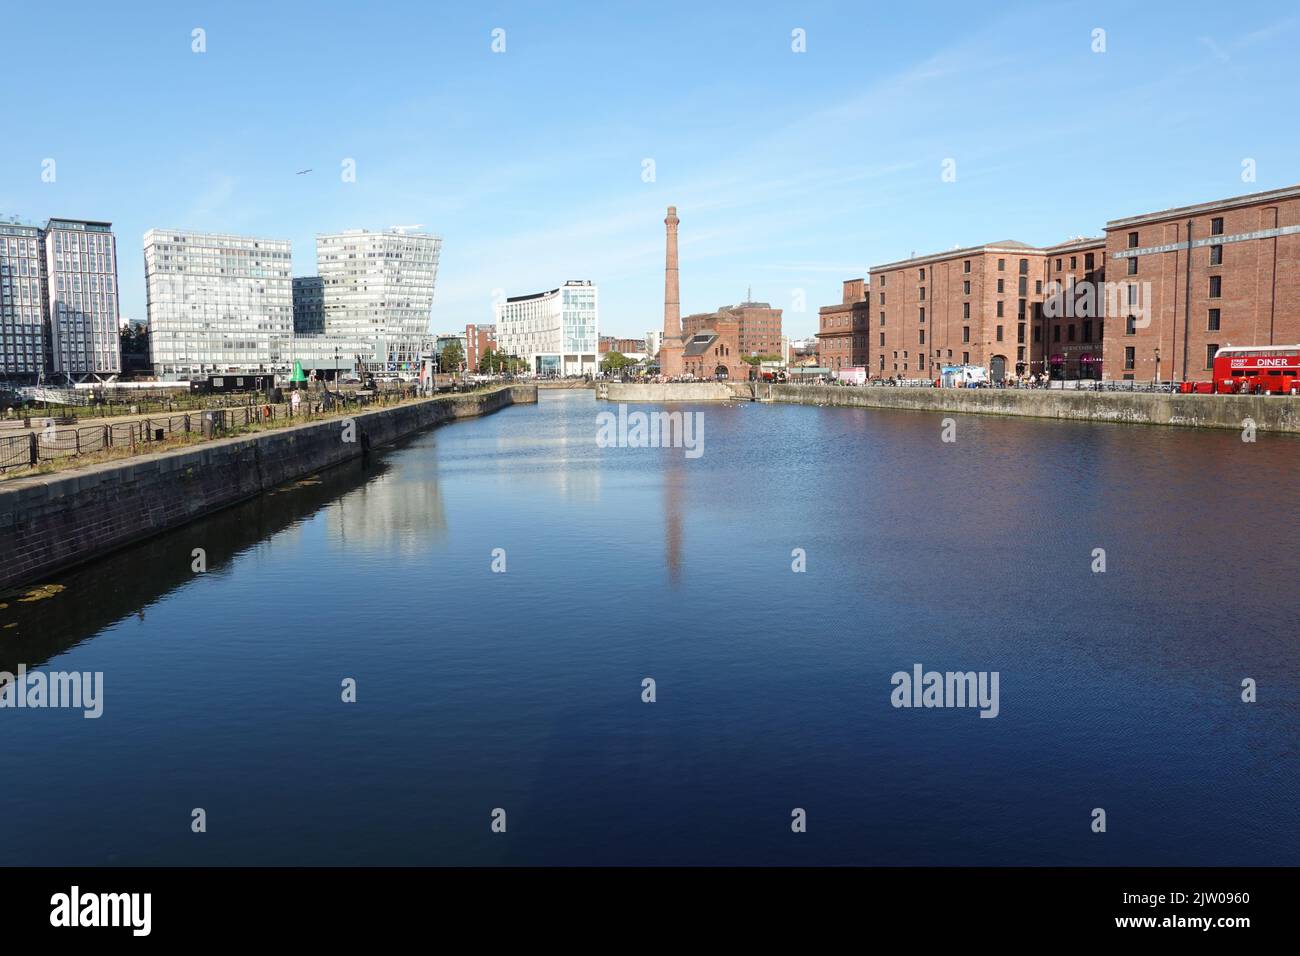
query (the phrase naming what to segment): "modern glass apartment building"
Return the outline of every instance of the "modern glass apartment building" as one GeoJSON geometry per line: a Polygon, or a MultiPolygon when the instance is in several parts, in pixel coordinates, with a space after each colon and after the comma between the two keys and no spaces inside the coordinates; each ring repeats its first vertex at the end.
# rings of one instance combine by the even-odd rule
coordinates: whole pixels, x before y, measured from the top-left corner
{"type": "Polygon", "coordinates": [[[29,384],[43,379],[50,382],[73,382],[95,377],[113,377],[121,372],[116,246],[110,223],[101,221],[52,219],[43,228],[15,222],[0,223],[0,371],[7,380],[29,384]]]}
{"type": "Polygon", "coordinates": [[[56,379],[77,380],[93,376],[117,375],[121,372],[117,267],[115,240],[108,222],[53,219],[46,225],[44,241],[50,339],[50,370],[56,379]]]}
{"type": "Polygon", "coordinates": [[[294,320],[290,241],[231,235],[152,229],[144,237],[146,287],[151,353],[156,375],[164,379],[176,380],[214,372],[288,371],[292,368],[294,320]]]}
{"type": "Polygon", "coordinates": [[[373,372],[412,372],[418,370],[422,351],[429,339],[433,300],[442,238],[429,234],[393,229],[384,231],[354,230],[317,236],[317,267],[322,284],[324,329],[328,338],[368,343],[370,356],[366,366],[373,372]]]}
{"type": "Polygon", "coordinates": [[[42,230],[35,226],[11,222],[0,222],[0,369],[6,379],[24,384],[35,383],[45,368],[46,351],[44,258],[42,230]]]}
{"type": "Polygon", "coordinates": [[[507,354],[524,359],[536,375],[570,375],[595,374],[598,370],[598,288],[589,280],[570,280],[561,287],[550,291],[509,298],[495,305],[498,348],[507,354]]]}

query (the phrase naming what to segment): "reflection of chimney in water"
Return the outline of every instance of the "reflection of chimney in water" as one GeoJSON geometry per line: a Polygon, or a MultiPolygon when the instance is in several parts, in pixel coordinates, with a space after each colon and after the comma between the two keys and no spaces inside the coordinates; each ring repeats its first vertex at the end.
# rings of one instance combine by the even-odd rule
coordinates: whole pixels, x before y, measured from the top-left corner
{"type": "Polygon", "coordinates": [[[675,588],[680,583],[682,531],[682,523],[680,497],[682,474],[677,465],[670,465],[664,475],[664,484],[665,500],[664,507],[666,560],[669,582],[675,588]]]}

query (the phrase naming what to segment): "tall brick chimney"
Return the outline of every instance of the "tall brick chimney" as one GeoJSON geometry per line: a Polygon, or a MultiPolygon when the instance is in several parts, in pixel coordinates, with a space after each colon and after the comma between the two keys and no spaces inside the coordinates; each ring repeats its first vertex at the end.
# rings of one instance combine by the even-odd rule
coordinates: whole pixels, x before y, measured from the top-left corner
{"type": "Polygon", "coordinates": [[[680,337],[681,330],[678,249],[678,219],[675,206],[668,206],[666,220],[666,255],[664,313],[664,338],[680,337]]]}

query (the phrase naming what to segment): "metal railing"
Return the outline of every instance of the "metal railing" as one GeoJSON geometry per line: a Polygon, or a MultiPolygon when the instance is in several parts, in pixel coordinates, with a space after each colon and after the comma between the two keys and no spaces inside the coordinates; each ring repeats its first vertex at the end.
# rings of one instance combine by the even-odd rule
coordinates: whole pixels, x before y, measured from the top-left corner
{"type": "Polygon", "coordinates": [[[34,468],[43,463],[79,457],[116,449],[129,449],[131,455],[148,453],[175,439],[224,437],[234,431],[259,425],[338,416],[352,410],[395,405],[420,396],[414,387],[380,391],[372,394],[315,393],[295,406],[291,401],[276,404],[253,403],[159,417],[148,417],[133,421],[59,428],[56,418],[31,419],[32,430],[18,435],[0,436],[0,473],[15,468],[34,468]],[[209,418],[208,428],[203,427],[205,416],[209,418]]]}

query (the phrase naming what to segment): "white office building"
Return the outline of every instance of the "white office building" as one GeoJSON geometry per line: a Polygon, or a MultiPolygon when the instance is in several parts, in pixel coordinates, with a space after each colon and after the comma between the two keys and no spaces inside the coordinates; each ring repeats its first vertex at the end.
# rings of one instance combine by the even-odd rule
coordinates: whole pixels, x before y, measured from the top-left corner
{"type": "Polygon", "coordinates": [[[418,372],[421,353],[430,338],[432,307],[442,238],[429,234],[395,229],[376,231],[358,229],[317,236],[317,265],[321,286],[324,334],[329,339],[367,344],[366,367],[373,372],[418,372]]]}
{"type": "Polygon", "coordinates": [[[231,235],[152,229],[144,237],[145,273],[151,356],[156,375],[165,380],[181,380],[212,373],[288,372],[292,369],[294,323],[290,241],[231,235]]]}
{"type": "Polygon", "coordinates": [[[570,280],[561,287],[550,291],[508,298],[495,304],[498,349],[524,360],[535,375],[570,375],[595,374],[599,371],[598,288],[589,280],[570,280]]]}

